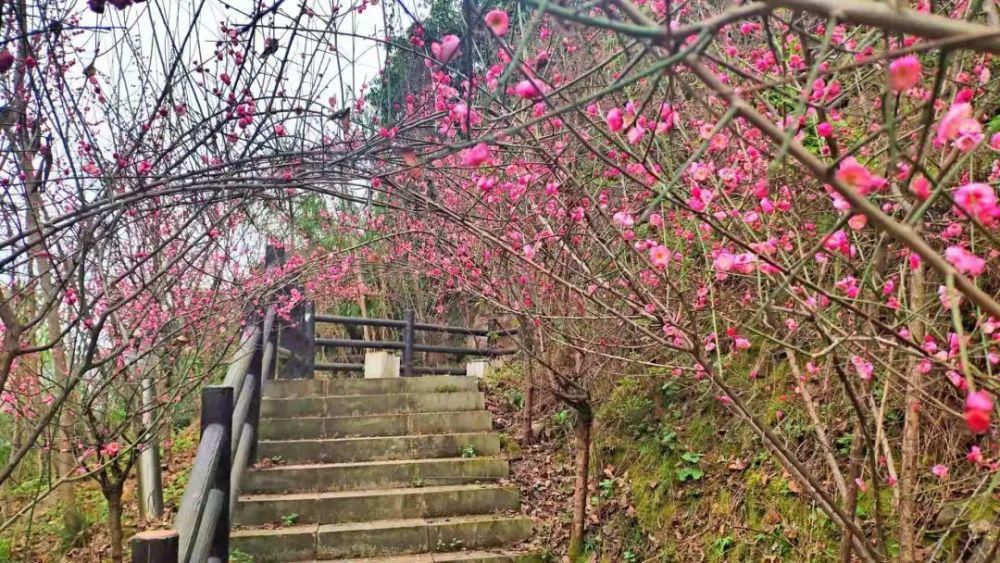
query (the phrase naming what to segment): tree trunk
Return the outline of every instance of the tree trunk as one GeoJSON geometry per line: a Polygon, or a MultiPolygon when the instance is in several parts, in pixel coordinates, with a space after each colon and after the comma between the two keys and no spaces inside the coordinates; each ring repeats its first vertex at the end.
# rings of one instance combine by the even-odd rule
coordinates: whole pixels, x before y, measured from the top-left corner
{"type": "MultiPolygon", "coordinates": [[[[853,518],[856,511],[859,488],[858,481],[861,475],[862,465],[862,449],[864,442],[861,428],[855,428],[855,433],[853,437],[850,453],[849,470],[848,496],[845,502],[845,512],[853,518]]],[[[843,528],[841,542],[841,554],[840,559],[841,563],[851,563],[853,550],[853,535],[847,530],[843,528]]]]}
{"type": "Polygon", "coordinates": [[[588,497],[589,469],[592,422],[592,412],[589,406],[577,407],[577,421],[574,428],[576,453],[575,474],[575,481],[572,511],[572,524],[568,552],[570,559],[575,561],[583,556],[584,538],[588,497]]]}
{"type": "Polygon", "coordinates": [[[532,427],[533,421],[534,401],[535,389],[532,370],[533,364],[531,353],[533,349],[533,333],[527,322],[520,322],[524,350],[523,355],[524,396],[523,413],[522,442],[526,445],[533,443],[534,439],[532,427]]]}
{"type": "Polygon", "coordinates": [[[122,563],[124,559],[124,555],[122,542],[123,538],[122,523],[122,487],[119,485],[103,491],[105,497],[108,505],[108,524],[110,540],[111,559],[113,563],[122,563]]]}
{"type": "MultiPolygon", "coordinates": [[[[919,461],[920,437],[920,412],[918,406],[920,401],[922,376],[917,370],[917,361],[913,358],[907,363],[904,399],[905,410],[901,452],[899,483],[899,536],[899,562],[910,563],[917,561],[916,546],[916,502],[915,495],[919,461]]],[[[909,284],[909,310],[914,311],[921,311],[924,305],[924,279],[922,267],[919,267],[911,273],[909,284]]],[[[920,343],[924,337],[924,324],[917,316],[909,327],[914,341],[920,343]]]]}
{"type": "MultiPolygon", "coordinates": [[[[54,340],[50,351],[57,382],[68,385],[71,375],[62,338],[62,328],[59,316],[59,299],[54,299],[59,290],[53,280],[52,265],[48,257],[47,249],[40,235],[33,235],[31,239],[31,248],[37,267],[40,285],[36,301],[41,304],[54,300],[45,314],[45,327],[48,337],[54,340]]],[[[57,480],[73,472],[76,467],[71,438],[74,419],[70,411],[64,406],[59,413],[55,443],[54,468],[57,480]]],[[[28,188],[28,205],[26,211],[26,225],[29,230],[35,230],[42,221],[43,203],[40,198],[41,183],[37,179],[32,159],[33,150],[22,150],[21,162],[28,188]]],[[[68,536],[76,537],[84,525],[84,519],[77,503],[74,483],[66,482],[57,487],[56,496],[62,505],[64,529],[68,536]]]]}

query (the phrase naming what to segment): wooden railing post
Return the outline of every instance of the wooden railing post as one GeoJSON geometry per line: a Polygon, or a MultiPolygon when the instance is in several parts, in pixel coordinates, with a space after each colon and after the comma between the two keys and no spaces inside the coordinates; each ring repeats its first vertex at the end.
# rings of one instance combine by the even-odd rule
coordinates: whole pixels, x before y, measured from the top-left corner
{"type": "Polygon", "coordinates": [[[149,530],[137,534],[131,539],[132,563],[177,563],[179,555],[179,534],[173,530],[149,530]]]}
{"type": "Polygon", "coordinates": [[[304,364],[305,377],[311,379],[315,377],[315,340],[316,336],[315,331],[315,305],[314,301],[310,300],[305,303],[302,328],[305,339],[304,358],[304,364]]]}
{"type": "Polygon", "coordinates": [[[161,519],[163,511],[163,494],[159,444],[157,433],[155,412],[156,406],[156,391],[154,379],[146,377],[141,380],[142,413],[141,422],[147,438],[144,449],[140,452],[137,471],[139,479],[139,508],[143,519],[147,521],[161,519]]]}
{"type": "Polygon", "coordinates": [[[403,333],[403,348],[402,355],[403,373],[404,377],[413,377],[413,360],[415,333],[415,313],[413,309],[406,309],[405,314],[403,333]]]}
{"type": "Polygon", "coordinates": [[[203,389],[202,401],[201,430],[202,434],[209,425],[220,424],[224,430],[219,459],[212,488],[223,495],[221,508],[209,551],[210,558],[218,558],[223,562],[228,562],[230,525],[229,502],[232,459],[231,448],[233,406],[233,388],[226,386],[208,386],[203,389]]]}
{"type": "MultiPolygon", "coordinates": [[[[261,323],[261,332],[255,347],[254,355],[246,376],[255,378],[255,384],[253,388],[253,394],[247,416],[253,430],[253,438],[251,448],[247,464],[251,466],[256,458],[257,444],[259,440],[259,425],[261,400],[264,387],[267,383],[269,369],[273,362],[263,357],[269,340],[273,340],[267,321],[265,312],[265,318],[261,323]],[[264,365],[266,360],[268,365],[264,365]]],[[[277,350],[272,347],[273,352],[277,350]]]]}
{"type": "Polygon", "coordinates": [[[498,335],[499,328],[499,324],[496,318],[491,318],[488,323],[488,331],[486,343],[486,349],[493,349],[496,343],[496,339],[498,335]]]}

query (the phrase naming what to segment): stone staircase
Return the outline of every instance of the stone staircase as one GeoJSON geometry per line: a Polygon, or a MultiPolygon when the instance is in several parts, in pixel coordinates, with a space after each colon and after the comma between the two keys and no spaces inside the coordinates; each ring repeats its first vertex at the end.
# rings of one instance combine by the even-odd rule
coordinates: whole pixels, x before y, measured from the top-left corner
{"type": "Polygon", "coordinates": [[[501,456],[499,435],[492,433],[492,421],[476,378],[435,376],[429,377],[374,379],[322,379],[269,382],[262,402],[258,459],[276,459],[277,465],[250,470],[234,515],[231,548],[252,556],[254,561],[337,561],[399,563],[461,562],[492,563],[520,563],[537,559],[505,550],[531,536],[531,520],[517,513],[520,501],[518,491],[497,485],[496,481],[508,476],[508,461],[501,456]]]}

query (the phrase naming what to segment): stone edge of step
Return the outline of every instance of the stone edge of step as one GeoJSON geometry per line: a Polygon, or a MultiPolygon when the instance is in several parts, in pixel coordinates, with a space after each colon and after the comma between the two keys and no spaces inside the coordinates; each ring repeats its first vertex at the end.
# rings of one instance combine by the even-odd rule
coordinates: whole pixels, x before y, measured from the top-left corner
{"type": "Polygon", "coordinates": [[[477,551],[470,551],[429,553],[368,558],[309,560],[300,563],[461,563],[470,561],[477,562],[490,558],[504,561],[517,562],[523,560],[539,560],[535,554],[526,552],[510,551],[477,551]]]}
{"type": "Polygon", "coordinates": [[[321,442],[328,443],[343,443],[349,441],[365,441],[388,440],[395,440],[407,438],[426,438],[448,436],[458,436],[462,437],[499,435],[499,432],[489,431],[474,431],[472,432],[456,432],[425,434],[408,434],[397,436],[358,436],[334,438],[308,438],[286,439],[259,440],[258,444],[289,443],[321,442]]]}
{"type": "Polygon", "coordinates": [[[429,465],[443,463],[475,463],[484,460],[494,462],[498,461],[503,462],[509,461],[505,456],[498,455],[496,456],[480,456],[468,458],[458,457],[426,458],[381,460],[350,462],[320,463],[300,463],[259,468],[252,468],[251,472],[277,472],[308,469],[313,470],[353,468],[361,468],[369,466],[401,466],[423,464],[429,465]]]}
{"type": "Polygon", "coordinates": [[[515,488],[492,483],[469,483],[471,484],[426,486],[420,487],[399,487],[379,489],[369,489],[338,491],[260,494],[241,495],[238,502],[304,501],[349,498],[367,498],[408,494],[426,494],[489,490],[499,490],[515,492],[520,492],[515,488]]]}
{"type": "Polygon", "coordinates": [[[426,553],[358,559],[312,560],[300,563],[450,563],[477,562],[492,559],[516,563],[520,561],[541,561],[537,554],[527,552],[506,550],[488,551],[475,550],[470,551],[426,553]]]}
{"type": "MultiPolygon", "coordinates": [[[[310,380],[275,380],[269,381],[264,394],[264,399],[301,398],[320,398],[328,396],[362,396],[392,394],[387,392],[380,386],[387,385],[384,381],[392,381],[389,385],[404,388],[411,386],[420,387],[418,383],[409,383],[417,378],[390,378],[374,379],[352,378],[348,379],[338,378],[317,378],[310,380]],[[306,394],[293,397],[282,397],[273,393],[280,392],[282,386],[292,387],[293,393],[296,385],[303,387],[310,385],[315,386],[315,381],[323,381],[321,388],[317,390],[307,389],[306,394]],[[356,392],[330,394],[331,383],[335,383],[335,390],[340,391],[356,388],[356,392]]],[[[479,391],[481,386],[479,380],[470,378],[466,376],[421,376],[421,379],[432,381],[429,385],[425,382],[421,382],[430,387],[436,385],[448,389],[423,391],[419,393],[447,393],[458,392],[449,386],[463,384],[469,386],[469,389],[459,390],[466,392],[479,391]],[[475,381],[475,385],[469,385],[468,381],[475,381]]]]}

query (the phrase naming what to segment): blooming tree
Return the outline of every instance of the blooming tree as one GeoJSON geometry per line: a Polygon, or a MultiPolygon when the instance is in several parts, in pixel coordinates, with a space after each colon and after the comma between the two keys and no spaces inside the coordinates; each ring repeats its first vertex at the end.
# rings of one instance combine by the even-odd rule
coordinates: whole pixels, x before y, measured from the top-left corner
{"type": "MultiPolygon", "coordinates": [[[[927,556],[918,534],[936,501],[960,493],[939,483],[960,473],[985,484],[997,466],[990,439],[1000,311],[996,273],[1000,124],[991,120],[995,44],[981,22],[997,20],[993,6],[911,6],[842,2],[757,2],[738,5],[618,1],[584,8],[527,1],[538,10],[514,27],[506,10],[476,13],[463,40],[497,54],[480,68],[452,55],[471,46],[448,37],[447,46],[425,50],[428,87],[407,95],[405,109],[386,140],[401,157],[373,170],[373,183],[386,188],[385,202],[414,235],[392,250],[448,291],[470,293],[539,327],[550,346],[610,360],[632,369],[664,368],[675,377],[703,382],[718,402],[754,431],[780,465],[841,532],[844,558],[887,559],[891,536],[905,561],[927,556]],[[804,459],[766,414],[758,389],[776,373],[799,399],[787,408],[814,429],[815,459],[804,459]],[[848,412],[855,442],[847,461],[836,456],[829,435],[848,412]],[[860,493],[876,498],[872,526],[854,514],[860,493]],[[891,410],[904,413],[898,426],[888,418],[891,410]]],[[[557,396],[565,396],[567,385],[584,391],[591,375],[544,360],[557,396]]]]}
{"type": "Polygon", "coordinates": [[[443,312],[450,297],[473,298],[532,327],[531,356],[547,388],[578,412],[577,490],[571,552],[583,549],[592,385],[628,372],[692,382],[753,433],[841,537],[841,559],[886,560],[893,544],[907,562],[932,555],[920,532],[938,501],[984,502],[1000,456],[992,438],[1000,321],[997,232],[1000,125],[994,118],[997,8],[991,3],[895,4],[846,0],[772,0],[740,3],[613,0],[605,3],[437,4],[425,18],[402,2],[382,7],[396,21],[383,77],[351,95],[344,81],[342,42],[356,34],[347,23],[374,3],[272,2],[209,24],[198,8],[180,27],[151,2],[19,2],[3,3],[0,85],[8,102],[1,114],[5,141],[0,366],[0,403],[20,424],[17,445],[0,474],[4,485],[31,450],[47,447],[56,454],[54,482],[71,482],[80,470],[99,481],[111,505],[146,435],[132,431],[139,379],[155,373],[161,405],[190,394],[212,370],[166,372],[158,367],[178,349],[218,364],[238,328],[233,320],[294,277],[305,289],[280,304],[286,310],[305,297],[355,300],[368,290],[358,269],[411,275],[443,312]],[[795,448],[761,392],[776,382],[792,397],[781,414],[809,425],[809,449],[795,448]],[[258,268],[260,249],[271,236],[289,245],[289,261],[276,272],[258,268]],[[848,457],[835,452],[831,432],[846,425],[852,437],[848,457]],[[858,516],[860,496],[875,498],[874,514],[858,516]],[[137,40],[136,26],[154,27],[155,41],[137,40]]]}

